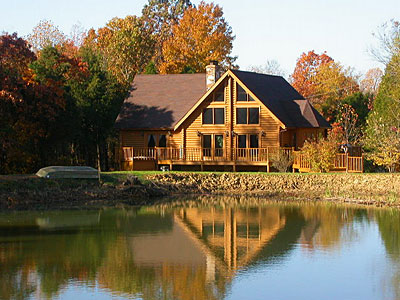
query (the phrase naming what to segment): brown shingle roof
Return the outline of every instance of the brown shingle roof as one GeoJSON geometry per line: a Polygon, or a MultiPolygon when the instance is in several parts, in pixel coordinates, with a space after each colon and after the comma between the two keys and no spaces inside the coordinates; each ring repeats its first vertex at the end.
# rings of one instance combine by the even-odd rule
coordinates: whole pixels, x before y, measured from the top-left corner
{"type": "Polygon", "coordinates": [[[329,128],[330,124],[312,107],[310,103],[289,84],[283,77],[235,70],[231,70],[235,76],[253,92],[257,97],[285,126],[290,127],[304,128],[307,127],[318,127],[329,128]]]}
{"type": "MultiPolygon", "coordinates": [[[[130,95],[124,102],[116,121],[115,127],[120,129],[173,128],[176,124],[195,104],[206,93],[205,74],[170,74],[166,75],[137,75],[134,80],[133,89],[130,95]]],[[[230,71],[257,96],[257,97],[286,127],[301,128],[316,127],[329,128],[330,124],[315,110],[309,102],[305,99],[282,77],[235,70],[230,71]]]]}
{"type": "Polygon", "coordinates": [[[115,128],[124,129],[166,128],[172,128],[206,92],[206,88],[205,73],[198,74],[178,74],[156,75],[137,75],[134,80],[133,89],[129,96],[124,102],[115,124],[115,128]]]}

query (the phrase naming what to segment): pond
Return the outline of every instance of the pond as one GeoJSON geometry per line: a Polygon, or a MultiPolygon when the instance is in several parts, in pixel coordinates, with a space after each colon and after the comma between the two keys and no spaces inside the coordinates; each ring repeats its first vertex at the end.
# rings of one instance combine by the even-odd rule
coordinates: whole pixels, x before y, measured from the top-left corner
{"type": "Polygon", "coordinates": [[[246,207],[182,207],[178,208],[148,207],[121,209],[105,209],[97,211],[62,211],[0,213],[0,299],[227,299],[400,299],[400,214],[398,210],[384,209],[369,209],[332,204],[271,202],[265,205],[246,207]]]}

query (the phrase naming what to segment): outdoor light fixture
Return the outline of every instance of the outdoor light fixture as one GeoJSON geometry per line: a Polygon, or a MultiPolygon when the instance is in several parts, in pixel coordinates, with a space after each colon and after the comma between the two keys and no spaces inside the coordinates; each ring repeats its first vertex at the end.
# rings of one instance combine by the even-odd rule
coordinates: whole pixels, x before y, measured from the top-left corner
{"type": "Polygon", "coordinates": [[[171,137],[172,136],[172,132],[170,131],[167,132],[169,137],[171,137]]]}
{"type": "Polygon", "coordinates": [[[228,138],[229,136],[229,131],[226,131],[225,134],[228,138]]]}
{"type": "Polygon", "coordinates": [[[231,132],[232,136],[233,137],[237,134],[233,131],[231,132]]]}
{"type": "Polygon", "coordinates": [[[202,135],[200,131],[197,131],[197,136],[200,137],[202,135]]]}
{"type": "Polygon", "coordinates": [[[267,136],[266,135],[265,131],[261,131],[261,136],[263,137],[267,136]]]}

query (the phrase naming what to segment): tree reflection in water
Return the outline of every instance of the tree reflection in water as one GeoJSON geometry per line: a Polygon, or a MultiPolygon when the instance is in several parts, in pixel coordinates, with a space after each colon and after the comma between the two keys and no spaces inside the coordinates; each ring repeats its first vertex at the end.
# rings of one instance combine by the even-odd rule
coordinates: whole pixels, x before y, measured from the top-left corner
{"type": "MultiPolygon", "coordinates": [[[[335,205],[310,203],[296,204],[272,203],[258,207],[202,208],[191,208],[163,209],[151,208],[74,212],[57,212],[22,214],[5,214],[0,217],[0,299],[54,298],[70,285],[90,287],[98,286],[103,293],[148,299],[224,299],[238,271],[243,270],[250,271],[259,265],[274,261],[284,260],[297,244],[311,252],[314,248],[334,249],[352,234],[342,235],[343,229],[349,230],[354,221],[370,220],[370,216],[375,216],[388,252],[393,261],[400,265],[399,213],[383,211],[374,212],[335,205]]],[[[400,282],[400,272],[393,279],[393,285],[400,282]]]]}

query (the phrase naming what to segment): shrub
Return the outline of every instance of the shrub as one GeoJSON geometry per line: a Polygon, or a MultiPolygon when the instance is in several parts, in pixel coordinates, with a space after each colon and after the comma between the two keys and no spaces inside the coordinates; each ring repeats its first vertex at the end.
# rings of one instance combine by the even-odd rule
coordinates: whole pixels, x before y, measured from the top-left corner
{"type": "Polygon", "coordinates": [[[283,150],[279,150],[279,153],[271,159],[272,165],[275,168],[280,172],[287,172],[290,167],[292,166],[293,162],[293,157],[292,153],[283,150]]]}
{"type": "Polygon", "coordinates": [[[319,172],[328,172],[334,165],[334,160],[336,156],[337,148],[337,144],[335,139],[330,136],[325,139],[323,138],[318,140],[310,141],[306,141],[301,151],[307,159],[309,159],[312,171],[319,172]]]}

